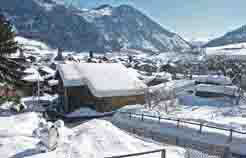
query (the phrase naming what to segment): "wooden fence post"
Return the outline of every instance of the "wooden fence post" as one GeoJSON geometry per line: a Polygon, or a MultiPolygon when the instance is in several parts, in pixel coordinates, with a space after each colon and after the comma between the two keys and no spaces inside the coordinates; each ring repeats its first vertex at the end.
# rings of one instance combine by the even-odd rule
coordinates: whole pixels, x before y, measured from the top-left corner
{"type": "Polygon", "coordinates": [[[154,135],[150,129],[150,131],[151,139],[154,140],[154,135]]]}
{"type": "Polygon", "coordinates": [[[232,142],[233,133],[233,129],[230,129],[230,136],[229,141],[232,142]]]}
{"type": "Polygon", "coordinates": [[[202,134],[202,130],[203,124],[201,122],[200,125],[199,133],[202,134]]]}
{"type": "Polygon", "coordinates": [[[161,154],[161,158],[166,158],[166,150],[162,150],[161,154]]]}
{"type": "Polygon", "coordinates": [[[177,121],[177,128],[179,128],[180,120],[179,118],[177,121]]]}
{"type": "Polygon", "coordinates": [[[230,150],[230,147],[228,146],[226,146],[224,152],[222,156],[222,158],[232,158],[232,154],[230,150]]]}
{"type": "Polygon", "coordinates": [[[179,137],[176,137],[176,145],[179,145],[179,137]]]}

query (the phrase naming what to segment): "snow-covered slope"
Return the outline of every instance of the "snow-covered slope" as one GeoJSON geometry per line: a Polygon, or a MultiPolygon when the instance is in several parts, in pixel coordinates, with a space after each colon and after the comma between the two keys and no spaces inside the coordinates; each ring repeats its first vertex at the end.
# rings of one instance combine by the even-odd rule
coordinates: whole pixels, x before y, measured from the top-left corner
{"type": "Polygon", "coordinates": [[[1,8],[5,15],[10,19],[17,29],[19,35],[43,41],[54,48],[60,47],[67,50],[82,51],[86,51],[91,50],[100,52],[113,50],[114,51],[123,48],[128,48],[152,51],[165,51],[185,49],[190,47],[188,43],[176,34],[168,31],[136,9],[127,5],[123,5],[116,7],[105,5],[90,10],[84,9],[77,9],[73,7],[69,7],[61,0],[29,0],[27,1],[11,0],[0,2],[1,8]]]}
{"type": "Polygon", "coordinates": [[[227,33],[223,36],[215,39],[209,42],[204,46],[206,47],[213,47],[225,45],[230,44],[232,44],[246,42],[246,25],[243,25],[243,26],[239,28],[227,33]]]}

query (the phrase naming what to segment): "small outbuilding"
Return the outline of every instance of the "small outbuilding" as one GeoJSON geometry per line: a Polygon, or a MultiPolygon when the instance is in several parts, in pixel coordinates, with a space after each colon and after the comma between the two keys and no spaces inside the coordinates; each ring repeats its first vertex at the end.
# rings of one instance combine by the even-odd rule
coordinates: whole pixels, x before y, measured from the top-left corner
{"type": "Polygon", "coordinates": [[[64,108],[65,112],[70,112],[77,108],[84,106],[89,106],[93,107],[98,111],[102,112],[115,110],[125,105],[134,104],[143,104],[145,101],[145,93],[147,86],[140,80],[134,75],[130,74],[126,67],[124,65],[117,63],[72,63],[68,64],[61,64],[57,66],[57,72],[56,77],[59,82],[58,87],[58,92],[61,97],[61,102],[64,108]]]}

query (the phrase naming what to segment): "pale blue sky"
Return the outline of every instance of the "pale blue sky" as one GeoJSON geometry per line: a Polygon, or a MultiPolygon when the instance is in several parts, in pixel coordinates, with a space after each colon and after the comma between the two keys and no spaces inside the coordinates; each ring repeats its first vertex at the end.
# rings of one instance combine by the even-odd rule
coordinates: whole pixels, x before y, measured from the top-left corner
{"type": "Polygon", "coordinates": [[[125,4],[130,4],[139,9],[159,23],[165,28],[179,34],[186,39],[199,38],[212,38],[217,37],[231,30],[246,24],[246,21],[243,20],[246,19],[246,0],[73,0],[74,2],[79,1],[82,7],[96,7],[96,5],[105,4],[109,3],[114,5],[125,4]]]}

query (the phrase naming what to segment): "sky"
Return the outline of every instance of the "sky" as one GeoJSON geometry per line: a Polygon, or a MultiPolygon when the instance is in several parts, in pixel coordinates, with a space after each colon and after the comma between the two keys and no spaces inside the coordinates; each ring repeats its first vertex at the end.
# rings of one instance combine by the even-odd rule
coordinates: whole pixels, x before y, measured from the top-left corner
{"type": "Polygon", "coordinates": [[[104,4],[118,5],[121,4],[129,4],[140,10],[151,18],[155,21],[162,25],[164,28],[177,33],[185,39],[189,40],[196,39],[203,40],[212,39],[220,36],[241,26],[246,24],[244,20],[246,17],[246,0],[66,0],[75,3],[80,3],[80,6],[85,8],[96,7],[97,5],[104,4]]]}

